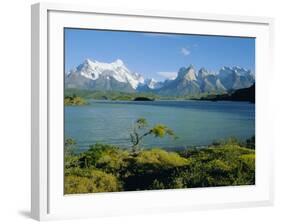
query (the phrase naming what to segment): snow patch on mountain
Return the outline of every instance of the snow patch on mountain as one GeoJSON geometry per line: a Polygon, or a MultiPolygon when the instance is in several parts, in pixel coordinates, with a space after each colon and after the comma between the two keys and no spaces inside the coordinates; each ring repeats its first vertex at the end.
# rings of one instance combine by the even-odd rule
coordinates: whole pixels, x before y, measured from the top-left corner
{"type": "Polygon", "coordinates": [[[152,79],[147,79],[145,80],[145,84],[146,84],[148,88],[153,89],[157,89],[161,88],[163,84],[161,83],[163,82],[157,82],[155,79],[151,78],[152,79]]]}
{"type": "Polygon", "coordinates": [[[140,74],[133,72],[130,71],[125,65],[121,59],[117,59],[117,60],[111,63],[107,63],[101,62],[94,60],[87,59],[75,69],[70,72],[67,76],[68,77],[72,76],[73,75],[79,76],[79,75],[91,80],[97,80],[101,78],[105,78],[108,80],[113,77],[116,81],[123,83],[129,83],[133,89],[136,89],[140,83],[144,83],[144,79],[140,74]]]}

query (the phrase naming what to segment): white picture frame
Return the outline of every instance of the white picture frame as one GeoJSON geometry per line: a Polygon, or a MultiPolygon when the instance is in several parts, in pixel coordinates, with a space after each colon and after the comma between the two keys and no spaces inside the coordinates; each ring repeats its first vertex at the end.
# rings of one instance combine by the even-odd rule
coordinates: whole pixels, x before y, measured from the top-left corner
{"type": "Polygon", "coordinates": [[[176,12],[116,9],[99,9],[93,6],[85,6],[42,3],[32,5],[32,118],[32,158],[31,175],[32,179],[31,188],[31,213],[33,218],[40,220],[107,216],[146,213],[184,211],[188,210],[273,205],[273,147],[270,133],[271,123],[270,108],[266,106],[268,101],[266,90],[270,88],[270,80],[267,75],[272,74],[273,26],[274,20],[270,18],[209,14],[185,12],[176,12]],[[62,130],[63,114],[63,84],[63,27],[100,28],[115,30],[126,30],[183,33],[187,33],[187,28],[178,29],[189,25],[188,33],[219,35],[250,36],[256,38],[256,143],[256,185],[252,186],[223,187],[156,191],[134,192],[103,193],[93,196],[92,194],[69,196],[63,196],[63,146],[62,142],[63,136],[62,130]]]}

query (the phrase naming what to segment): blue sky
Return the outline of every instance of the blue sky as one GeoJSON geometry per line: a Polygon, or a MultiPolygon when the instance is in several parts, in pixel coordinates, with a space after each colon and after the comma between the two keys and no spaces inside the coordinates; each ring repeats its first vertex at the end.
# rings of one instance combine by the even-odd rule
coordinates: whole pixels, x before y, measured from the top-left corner
{"type": "Polygon", "coordinates": [[[157,80],[162,80],[174,76],[180,67],[186,67],[192,64],[198,71],[202,66],[211,71],[217,71],[224,66],[238,66],[255,71],[255,38],[249,38],[194,35],[187,35],[133,32],[111,31],[80,29],[75,29],[65,28],[65,69],[68,71],[82,63],[86,58],[109,63],[121,58],[129,70],[142,74],[146,78],[153,78],[157,80]]]}

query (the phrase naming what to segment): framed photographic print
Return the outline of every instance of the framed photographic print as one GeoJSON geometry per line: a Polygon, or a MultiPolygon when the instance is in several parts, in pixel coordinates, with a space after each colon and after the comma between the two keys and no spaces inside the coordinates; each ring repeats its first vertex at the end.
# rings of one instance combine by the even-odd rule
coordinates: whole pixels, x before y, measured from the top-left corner
{"type": "Polygon", "coordinates": [[[158,11],[97,9],[93,7],[41,3],[32,5],[32,217],[39,220],[64,218],[91,217],[213,208],[270,205],[273,200],[272,183],[273,179],[272,160],[273,147],[270,132],[271,126],[270,109],[267,105],[268,99],[266,92],[270,87],[272,52],[272,32],[273,20],[269,18],[158,11]]]}

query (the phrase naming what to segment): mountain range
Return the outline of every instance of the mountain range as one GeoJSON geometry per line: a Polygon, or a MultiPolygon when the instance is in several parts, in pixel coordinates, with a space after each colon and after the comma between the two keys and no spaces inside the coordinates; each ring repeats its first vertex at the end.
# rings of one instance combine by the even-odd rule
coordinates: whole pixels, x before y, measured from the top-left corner
{"type": "Polygon", "coordinates": [[[105,63],[94,60],[87,59],[65,75],[65,87],[69,88],[108,91],[135,92],[152,92],[160,95],[169,96],[177,96],[190,95],[204,93],[223,93],[234,90],[251,87],[255,82],[255,76],[251,71],[237,66],[231,67],[224,66],[217,72],[211,72],[203,68],[196,71],[195,67],[191,65],[187,67],[180,68],[175,79],[171,80],[168,79],[162,82],[158,82],[153,79],[146,79],[140,74],[129,70],[122,60],[118,59],[111,63],[105,63]]]}

